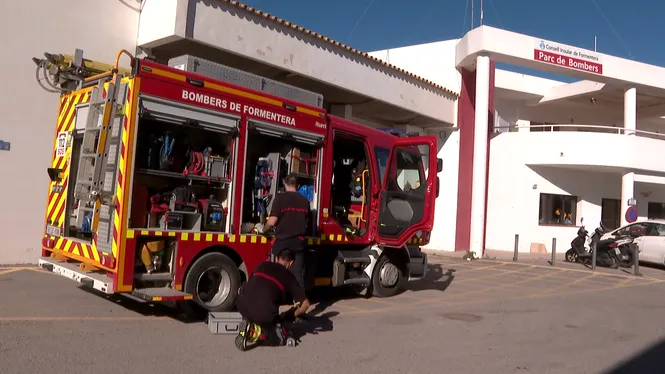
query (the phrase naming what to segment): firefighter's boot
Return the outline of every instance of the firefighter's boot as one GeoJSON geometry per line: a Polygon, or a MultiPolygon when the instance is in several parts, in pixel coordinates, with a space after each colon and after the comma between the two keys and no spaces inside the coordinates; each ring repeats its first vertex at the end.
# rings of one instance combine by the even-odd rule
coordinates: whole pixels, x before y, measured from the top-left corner
{"type": "Polygon", "coordinates": [[[260,340],[261,334],[261,329],[258,325],[243,319],[239,326],[239,332],[235,339],[235,344],[238,349],[242,351],[246,350],[248,344],[255,343],[260,340]]]}

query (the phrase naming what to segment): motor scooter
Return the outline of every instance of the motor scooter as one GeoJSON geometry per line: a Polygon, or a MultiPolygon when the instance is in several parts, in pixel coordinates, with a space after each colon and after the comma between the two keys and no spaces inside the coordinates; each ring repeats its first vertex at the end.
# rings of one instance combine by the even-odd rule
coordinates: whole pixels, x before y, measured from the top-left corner
{"type": "Polygon", "coordinates": [[[589,238],[590,244],[588,250],[586,247],[588,233],[581,218],[582,226],[578,229],[577,236],[571,242],[571,248],[566,252],[565,257],[566,261],[571,262],[579,262],[588,263],[592,260],[594,248],[596,252],[596,265],[607,267],[614,269],[618,268],[622,262],[625,263],[631,259],[624,257],[619,248],[619,239],[623,245],[632,242],[632,238],[610,239],[600,240],[600,237],[605,233],[606,229],[602,223],[595,229],[593,235],[589,238]]]}

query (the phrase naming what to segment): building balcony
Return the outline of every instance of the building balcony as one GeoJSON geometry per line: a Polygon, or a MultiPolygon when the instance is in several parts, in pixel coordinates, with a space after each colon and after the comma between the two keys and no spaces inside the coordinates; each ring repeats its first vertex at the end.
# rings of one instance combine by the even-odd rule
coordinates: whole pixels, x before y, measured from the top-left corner
{"type": "Polygon", "coordinates": [[[492,156],[497,157],[509,157],[517,159],[527,165],[576,167],[582,169],[611,171],[615,170],[630,169],[654,172],[665,172],[665,165],[662,161],[665,157],[665,134],[640,130],[626,131],[622,128],[607,126],[559,124],[497,127],[491,141],[492,156]]]}

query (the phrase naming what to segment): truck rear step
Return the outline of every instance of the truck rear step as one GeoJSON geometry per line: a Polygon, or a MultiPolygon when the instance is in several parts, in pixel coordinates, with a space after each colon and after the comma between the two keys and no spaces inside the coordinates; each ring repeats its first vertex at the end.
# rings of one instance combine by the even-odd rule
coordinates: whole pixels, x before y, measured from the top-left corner
{"type": "Polygon", "coordinates": [[[131,294],[134,296],[143,300],[154,302],[172,301],[189,300],[193,300],[193,295],[169,288],[165,287],[154,287],[152,288],[146,288],[134,289],[131,294]]]}
{"type": "Polygon", "coordinates": [[[107,294],[114,294],[113,280],[111,279],[104,273],[82,270],[81,269],[79,263],[68,263],[68,262],[48,257],[40,257],[38,262],[40,267],[48,271],[58,274],[76,281],[85,286],[98,290],[107,294]]]}

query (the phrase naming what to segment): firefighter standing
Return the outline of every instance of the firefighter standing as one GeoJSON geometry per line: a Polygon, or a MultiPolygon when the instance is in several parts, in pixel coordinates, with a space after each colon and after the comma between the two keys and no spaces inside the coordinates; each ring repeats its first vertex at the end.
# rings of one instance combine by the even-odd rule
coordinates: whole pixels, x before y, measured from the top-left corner
{"type": "Polygon", "coordinates": [[[304,259],[305,241],[310,213],[310,204],[306,197],[297,192],[297,178],[291,174],[284,178],[285,192],[281,193],[276,196],[271,209],[270,216],[263,229],[264,233],[268,232],[272,227],[275,227],[275,240],[271,249],[271,253],[276,256],[284,249],[289,249],[294,253],[295,257],[294,261],[290,269],[297,279],[299,284],[304,288],[304,259]]]}

